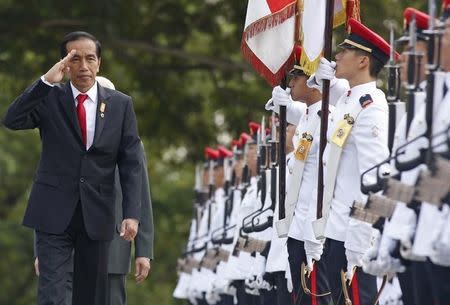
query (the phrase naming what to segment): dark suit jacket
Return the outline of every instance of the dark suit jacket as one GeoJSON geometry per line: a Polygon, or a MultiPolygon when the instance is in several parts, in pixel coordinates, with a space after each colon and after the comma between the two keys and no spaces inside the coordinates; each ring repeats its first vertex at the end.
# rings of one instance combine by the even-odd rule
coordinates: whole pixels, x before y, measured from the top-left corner
{"type": "Polygon", "coordinates": [[[142,160],[139,156],[140,145],[135,115],[130,97],[119,92],[98,86],[98,105],[94,140],[90,149],[86,151],[78,124],[72,90],[69,83],[52,87],[38,80],[25,90],[10,106],[4,120],[4,125],[13,130],[39,128],[42,144],[42,152],[23,222],[23,224],[39,231],[54,234],[61,234],[68,227],[78,202],[81,202],[86,230],[91,239],[98,240],[112,240],[115,229],[114,204],[115,198],[114,185],[116,164],[119,168],[121,184],[123,191],[123,217],[140,219],[141,172],[142,160]],[[103,118],[100,114],[100,106],[103,102],[106,105],[103,118]]]}
{"type": "MultiPolygon", "coordinates": [[[[147,162],[144,149],[142,148],[143,167],[142,170],[142,184],[141,207],[141,219],[138,232],[134,241],[135,257],[146,257],[153,260],[153,251],[154,231],[152,205],[147,167],[147,162]]],[[[110,242],[108,265],[108,273],[113,274],[127,274],[131,268],[130,262],[131,256],[131,243],[120,237],[120,229],[123,217],[122,206],[122,190],[119,181],[119,173],[116,169],[116,178],[115,189],[116,193],[115,208],[115,213],[116,229],[113,240],[110,242]]],[[[36,237],[34,240],[34,255],[37,256],[36,237]]],[[[73,263],[72,261],[67,271],[73,272],[73,263]]]]}

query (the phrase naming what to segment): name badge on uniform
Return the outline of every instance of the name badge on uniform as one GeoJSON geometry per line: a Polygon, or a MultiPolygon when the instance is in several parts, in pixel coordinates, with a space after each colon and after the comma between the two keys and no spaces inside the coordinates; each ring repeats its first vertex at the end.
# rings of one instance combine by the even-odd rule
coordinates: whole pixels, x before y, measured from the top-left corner
{"type": "Polygon", "coordinates": [[[344,114],[344,119],[339,122],[338,121],[337,128],[334,132],[331,141],[340,147],[343,147],[351,131],[354,124],[354,118],[349,115],[351,114],[344,114]]]}
{"type": "Polygon", "coordinates": [[[296,159],[301,161],[305,161],[309,153],[310,149],[312,145],[313,137],[311,134],[304,132],[306,133],[303,133],[296,150],[295,149],[294,155],[296,159]]]}

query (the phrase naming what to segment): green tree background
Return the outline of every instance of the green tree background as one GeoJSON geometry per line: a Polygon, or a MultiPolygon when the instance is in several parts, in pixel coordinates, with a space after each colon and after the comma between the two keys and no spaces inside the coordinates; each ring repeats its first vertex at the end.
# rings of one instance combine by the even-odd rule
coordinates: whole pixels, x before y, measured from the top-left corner
{"type": "MultiPolygon", "coordinates": [[[[98,0],[94,1],[0,0],[0,116],[3,116],[8,106],[28,85],[47,71],[59,58],[58,48],[60,39],[67,33],[74,30],[85,30],[97,36],[103,45],[101,74],[111,79],[118,89],[133,97],[141,135],[147,152],[155,221],[155,257],[150,278],[144,284],[136,285],[130,276],[128,283],[129,305],[162,304],[183,304],[171,297],[176,281],[175,264],[187,237],[191,210],[194,164],[202,159],[204,145],[227,144],[242,131],[246,131],[248,120],[259,120],[263,114],[263,105],[270,95],[271,89],[244,61],[240,53],[240,43],[246,11],[247,1],[241,0],[98,0]]],[[[20,225],[40,151],[38,131],[12,132],[0,126],[0,305],[35,305],[36,283],[33,266],[32,232],[20,225]]],[[[387,31],[383,20],[395,20],[399,26],[397,34],[402,30],[402,10],[409,5],[425,10],[425,1],[414,0],[361,0],[363,22],[387,38],[387,31]]],[[[342,36],[342,29],[337,32],[337,39],[342,36]]]]}

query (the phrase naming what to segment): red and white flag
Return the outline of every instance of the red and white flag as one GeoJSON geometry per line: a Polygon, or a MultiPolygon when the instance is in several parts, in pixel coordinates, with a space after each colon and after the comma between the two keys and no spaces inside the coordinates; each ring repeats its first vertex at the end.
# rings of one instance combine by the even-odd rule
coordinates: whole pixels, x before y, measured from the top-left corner
{"type": "Polygon", "coordinates": [[[285,75],[286,70],[290,69],[294,61],[293,50],[295,42],[296,28],[296,14],[297,10],[296,5],[297,0],[249,0],[247,10],[245,25],[241,45],[241,49],[244,57],[253,67],[270,85],[274,86],[278,84],[285,75]]]}

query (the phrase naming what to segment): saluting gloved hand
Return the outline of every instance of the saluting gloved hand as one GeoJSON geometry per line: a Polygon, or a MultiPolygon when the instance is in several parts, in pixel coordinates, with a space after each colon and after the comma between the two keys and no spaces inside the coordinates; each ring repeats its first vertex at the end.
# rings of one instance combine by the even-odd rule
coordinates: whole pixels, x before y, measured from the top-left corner
{"type": "Polygon", "coordinates": [[[313,271],[313,260],[315,261],[319,261],[323,252],[323,244],[320,242],[314,242],[307,240],[305,240],[304,245],[307,261],[307,266],[309,271],[313,271]]]}
{"type": "MultiPolygon", "coordinates": [[[[321,91],[324,79],[330,80],[330,82],[335,82],[336,80],[335,76],[336,62],[332,61],[328,61],[326,58],[322,57],[320,61],[320,63],[316,71],[313,75],[311,75],[307,82],[308,87],[313,88],[315,88],[321,91]]],[[[331,86],[334,85],[330,83],[331,86]]]]}
{"type": "Polygon", "coordinates": [[[346,249],[345,252],[347,260],[347,270],[346,275],[347,279],[351,280],[355,271],[356,267],[362,266],[362,261],[364,254],[364,253],[359,252],[348,249],[346,249]]]}

